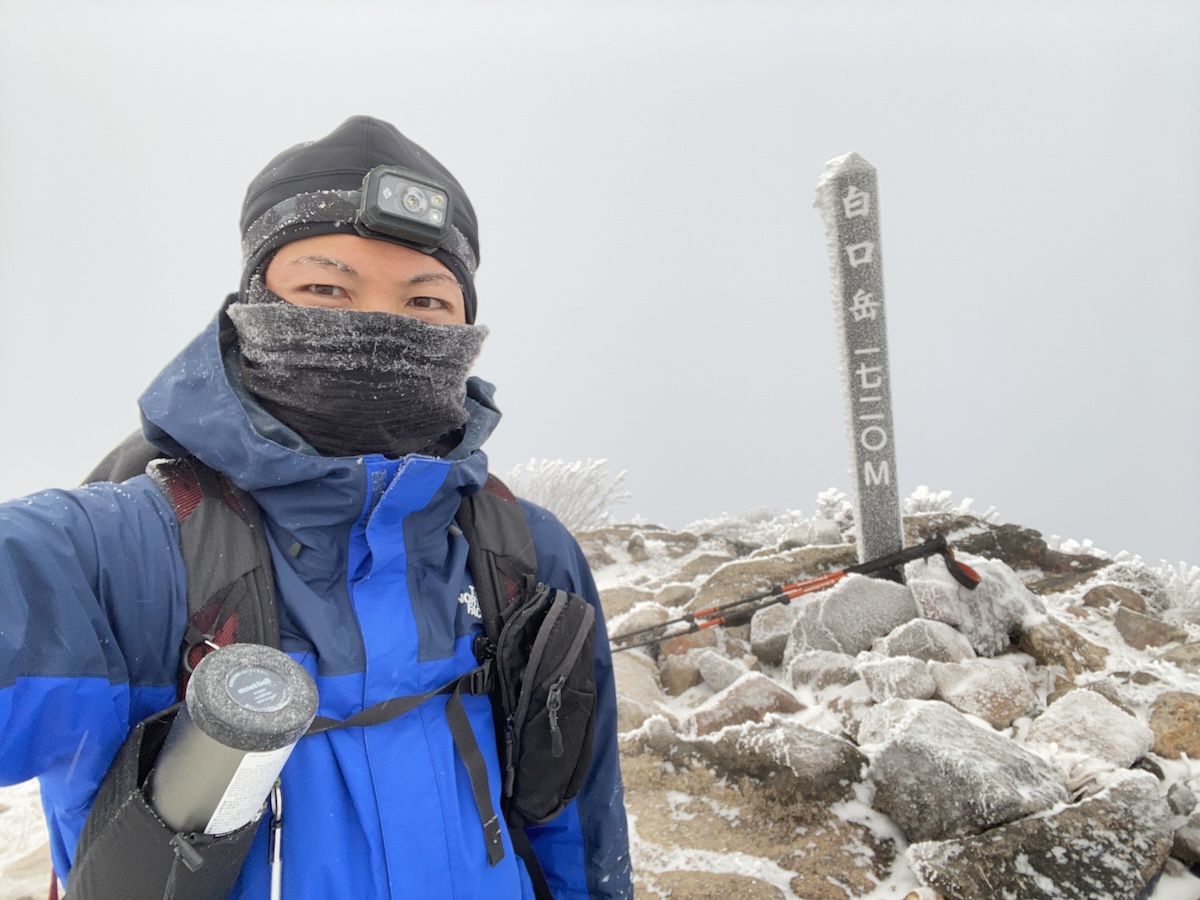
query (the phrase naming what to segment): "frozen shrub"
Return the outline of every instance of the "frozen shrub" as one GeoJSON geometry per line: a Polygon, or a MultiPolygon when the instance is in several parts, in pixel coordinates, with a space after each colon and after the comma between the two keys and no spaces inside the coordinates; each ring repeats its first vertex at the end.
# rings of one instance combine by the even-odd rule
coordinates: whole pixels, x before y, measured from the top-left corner
{"type": "Polygon", "coordinates": [[[1162,581],[1171,607],[1200,607],[1200,566],[1190,566],[1182,561],[1176,566],[1172,566],[1164,561],[1154,572],[1162,581]]]}
{"type": "Polygon", "coordinates": [[[852,504],[846,499],[845,493],[833,487],[819,493],[817,497],[817,506],[814,517],[835,522],[843,532],[852,530],[854,525],[854,513],[852,504]]]}
{"type": "Polygon", "coordinates": [[[612,505],[630,500],[631,494],[622,488],[626,471],[610,476],[606,469],[607,459],[570,462],[532,459],[526,464],[518,464],[504,476],[503,480],[515,494],[549,510],[574,534],[604,526],[612,521],[612,505]]]}
{"type": "Polygon", "coordinates": [[[906,515],[941,513],[950,513],[960,515],[969,515],[989,523],[998,522],[998,513],[994,507],[989,507],[982,515],[971,509],[973,498],[966,498],[959,504],[954,504],[951,491],[932,492],[926,485],[921,485],[903,502],[903,510],[906,515]]]}

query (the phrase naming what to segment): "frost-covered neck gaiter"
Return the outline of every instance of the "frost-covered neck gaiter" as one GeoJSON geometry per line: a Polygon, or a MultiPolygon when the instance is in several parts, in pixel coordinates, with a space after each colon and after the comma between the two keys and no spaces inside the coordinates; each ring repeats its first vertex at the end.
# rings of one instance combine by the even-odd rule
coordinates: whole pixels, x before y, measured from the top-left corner
{"type": "Polygon", "coordinates": [[[275,302],[233,303],[227,311],[237,331],[241,349],[240,373],[244,385],[269,413],[299,434],[324,456],[351,456],[380,452],[392,458],[418,452],[440,456],[452,450],[468,415],[465,409],[466,378],[488,332],[484,326],[431,324],[412,317],[389,313],[302,307],[275,298],[275,302]]]}

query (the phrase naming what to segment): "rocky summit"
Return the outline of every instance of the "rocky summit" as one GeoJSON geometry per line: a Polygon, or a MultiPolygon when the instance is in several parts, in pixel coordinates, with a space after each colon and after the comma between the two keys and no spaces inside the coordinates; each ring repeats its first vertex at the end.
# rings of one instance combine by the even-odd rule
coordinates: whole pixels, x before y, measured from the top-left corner
{"type": "MultiPolygon", "coordinates": [[[[643,647],[615,653],[622,758],[638,897],[834,900],[1184,900],[1200,893],[1200,709],[1200,569],[1154,567],[969,514],[961,508],[912,512],[903,519],[910,546],[939,532],[983,580],[974,591],[957,584],[939,556],[907,564],[904,585],[853,574],[827,589],[728,618],[727,625],[688,633],[685,620],[643,647]]],[[[852,528],[843,508],[838,516],[762,513],[704,521],[680,532],[643,524],[617,525],[577,535],[600,585],[610,636],[653,626],[857,563],[852,528]]],[[[0,790],[0,900],[44,897],[50,869],[34,783],[0,790]]]]}
{"type": "MultiPolygon", "coordinates": [[[[938,555],[906,565],[905,584],[853,575],[822,591],[731,619],[727,626],[688,632],[688,621],[666,627],[659,641],[614,654],[638,896],[696,898],[906,898],[910,900],[1150,900],[1200,897],[1200,665],[1200,572],[1116,557],[956,509],[905,515],[905,534],[910,546],[940,532],[982,579],[974,591],[957,584],[938,555]]],[[[682,533],[637,524],[616,526],[580,535],[605,600],[609,634],[617,636],[855,564],[852,523],[764,516],[701,522],[682,533]]]]}

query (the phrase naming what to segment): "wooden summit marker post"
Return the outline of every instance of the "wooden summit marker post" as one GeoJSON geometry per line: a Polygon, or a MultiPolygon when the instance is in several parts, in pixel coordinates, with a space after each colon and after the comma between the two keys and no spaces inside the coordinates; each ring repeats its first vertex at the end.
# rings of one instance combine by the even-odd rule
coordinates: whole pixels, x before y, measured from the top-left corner
{"type": "MultiPolygon", "coordinates": [[[[856,484],[854,509],[858,560],[862,562],[892,553],[904,548],[896,473],[881,256],[876,169],[855,152],[828,161],[817,185],[815,203],[825,223],[830,260],[835,316],[839,335],[847,436],[856,484]]],[[[889,570],[887,577],[902,581],[902,570],[889,570]]]]}

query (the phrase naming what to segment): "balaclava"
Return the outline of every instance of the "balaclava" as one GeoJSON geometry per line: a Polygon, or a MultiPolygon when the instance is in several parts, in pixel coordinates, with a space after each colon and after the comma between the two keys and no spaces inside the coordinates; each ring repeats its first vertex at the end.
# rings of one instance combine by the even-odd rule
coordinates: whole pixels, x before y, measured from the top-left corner
{"type": "Polygon", "coordinates": [[[478,259],[478,233],[474,212],[461,186],[439,162],[389,124],[363,115],[349,119],[327,137],[289,149],[272,160],[249,186],[242,216],[244,268],[238,300],[226,309],[239,338],[241,382],[266,410],[324,455],[344,456],[378,452],[394,457],[415,452],[443,455],[455,446],[465,420],[465,381],[487,330],[470,325],[433,325],[405,315],[293,306],[267,290],[263,275],[276,250],[289,243],[319,234],[346,233],[394,242],[429,253],[452,272],[462,288],[467,323],[474,323],[476,304],[473,279],[478,259]],[[355,225],[365,175],[379,165],[400,166],[444,184],[454,201],[450,235],[432,250],[400,239],[363,230],[355,225]]]}

